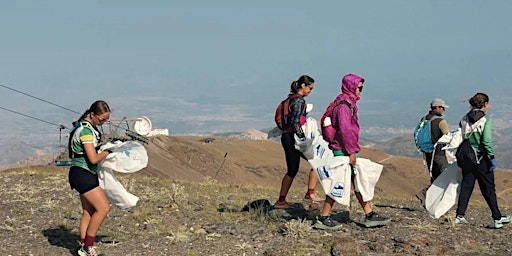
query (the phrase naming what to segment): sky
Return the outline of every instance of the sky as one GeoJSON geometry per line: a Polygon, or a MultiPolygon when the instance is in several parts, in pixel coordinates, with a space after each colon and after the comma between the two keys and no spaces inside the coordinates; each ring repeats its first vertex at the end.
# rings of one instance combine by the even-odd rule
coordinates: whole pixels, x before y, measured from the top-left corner
{"type": "MultiPolygon", "coordinates": [[[[211,1],[3,1],[0,6],[0,84],[73,110],[66,110],[0,87],[0,106],[56,124],[68,126],[97,99],[104,99],[113,107],[112,118],[148,116],[155,128],[167,128],[171,134],[207,134],[274,127],[273,118],[275,107],[288,93],[291,82],[306,73],[315,79],[315,90],[306,100],[315,106],[311,115],[319,119],[328,103],[340,92],[340,79],[345,73],[356,73],[365,77],[365,89],[359,103],[362,131],[377,131],[378,136],[388,136],[378,131],[410,132],[420,116],[425,114],[432,98],[443,98],[451,108],[446,113],[449,123],[455,125],[469,106],[465,100],[478,91],[485,92],[500,105],[500,112],[511,112],[510,99],[512,55],[511,1],[411,1],[401,0],[379,1],[254,1],[250,2],[225,0],[211,1]]],[[[26,138],[30,142],[53,141],[58,127],[0,109],[0,133],[7,134],[0,142],[5,144],[8,139],[26,138]]]]}

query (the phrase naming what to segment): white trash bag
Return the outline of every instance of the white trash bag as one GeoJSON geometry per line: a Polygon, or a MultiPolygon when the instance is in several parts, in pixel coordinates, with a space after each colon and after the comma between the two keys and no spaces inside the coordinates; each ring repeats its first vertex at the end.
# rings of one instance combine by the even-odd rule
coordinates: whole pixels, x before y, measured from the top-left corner
{"type": "Polygon", "coordinates": [[[351,169],[348,157],[335,157],[337,158],[321,159],[310,159],[309,161],[316,171],[320,182],[324,190],[324,193],[330,197],[338,203],[346,206],[350,206],[351,178],[351,169]]]}
{"type": "Polygon", "coordinates": [[[100,186],[102,187],[106,196],[110,203],[119,207],[122,209],[128,209],[135,206],[140,198],[126,191],[122,185],[115,177],[112,170],[108,168],[100,166],[98,170],[98,178],[100,186]]]}
{"type": "Polygon", "coordinates": [[[126,173],[133,173],[138,171],[146,167],[148,163],[148,157],[147,152],[143,145],[135,141],[127,141],[125,142],[117,141],[114,143],[107,143],[102,146],[100,150],[104,150],[109,149],[114,152],[110,154],[99,164],[103,167],[111,169],[117,172],[126,173]]]}

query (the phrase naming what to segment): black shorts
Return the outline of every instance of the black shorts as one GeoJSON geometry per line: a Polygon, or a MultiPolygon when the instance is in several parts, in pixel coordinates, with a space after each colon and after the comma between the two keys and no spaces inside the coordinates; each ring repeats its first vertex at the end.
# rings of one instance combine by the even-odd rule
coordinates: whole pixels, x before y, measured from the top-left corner
{"type": "Polygon", "coordinates": [[[76,166],[71,166],[69,173],[69,183],[72,189],[76,189],[81,195],[99,186],[98,175],[94,174],[87,170],[76,166]]]}

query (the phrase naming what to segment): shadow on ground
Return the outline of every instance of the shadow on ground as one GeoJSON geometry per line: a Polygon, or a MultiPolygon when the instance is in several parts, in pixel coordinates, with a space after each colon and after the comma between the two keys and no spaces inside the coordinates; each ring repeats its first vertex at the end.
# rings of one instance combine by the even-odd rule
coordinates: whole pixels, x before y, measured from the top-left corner
{"type": "MultiPolygon", "coordinates": [[[[78,234],[72,232],[67,228],[63,226],[60,226],[56,228],[51,228],[47,229],[42,232],[45,237],[47,237],[49,243],[54,246],[61,247],[68,249],[71,254],[74,256],[79,248],[79,240],[80,238],[78,234]]],[[[102,241],[103,242],[107,242],[102,240],[107,236],[96,236],[96,242],[102,241]]]]}

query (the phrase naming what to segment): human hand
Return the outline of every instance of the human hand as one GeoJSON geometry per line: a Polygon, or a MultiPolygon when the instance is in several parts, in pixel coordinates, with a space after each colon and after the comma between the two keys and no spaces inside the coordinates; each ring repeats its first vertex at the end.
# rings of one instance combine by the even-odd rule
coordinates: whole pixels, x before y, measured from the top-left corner
{"type": "Polygon", "coordinates": [[[491,166],[490,171],[494,171],[495,170],[497,166],[497,162],[496,159],[492,159],[490,160],[492,165],[491,166]]]}
{"type": "Polygon", "coordinates": [[[356,154],[352,154],[350,155],[349,156],[349,163],[352,165],[356,165],[357,161],[356,154]]]}

